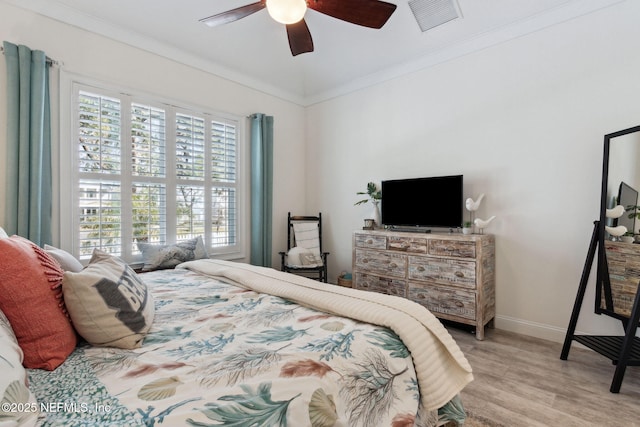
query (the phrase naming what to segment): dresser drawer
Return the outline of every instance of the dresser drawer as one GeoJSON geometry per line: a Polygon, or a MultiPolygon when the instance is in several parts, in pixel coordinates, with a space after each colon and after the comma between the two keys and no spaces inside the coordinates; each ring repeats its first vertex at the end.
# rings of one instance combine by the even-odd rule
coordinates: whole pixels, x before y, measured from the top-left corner
{"type": "Polygon", "coordinates": [[[399,254],[388,251],[377,251],[357,248],[355,252],[355,265],[357,270],[369,272],[384,275],[404,278],[406,273],[407,263],[407,256],[403,254],[399,254]]]}
{"type": "Polygon", "coordinates": [[[472,241],[461,241],[438,239],[433,239],[429,241],[428,253],[431,255],[451,257],[472,258],[476,258],[476,243],[472,241]]]}
{"type": "Polygon", "coordinates": [[[453,317],[458,317],[462,319],[474,320],[476,316],[476,310],[475,293],[458,288],[453,288],[434,285],[427,285],[421,286],[410,282],[408,290],[407,298],[424,306],[436,315],[443,314],[453,317]]]}
{"type": "Polygon", "coordinates": [[[400,251],[405,252],[427,254],[427,240],[424,238],[412,238],[401,236],[390,236],[388,242],[390,250],[400,251]]]}
{"type": "Polygon", "coordinates": [[[408,276],[409,280],[416,280],[439,283],[444,285],[451,284],[469,289],[476,289],[476,265],[475,261],[456,259],[448,259],[431,257],[413,256],[408,256],[408,276]]]}
{"type": "Polygon", "coordinates": [[[360,248],[383,249],[381,250],[387,249],[387,237],[382,235],[364,234],[365,233],[360,234],[356,233],[355,236],[355,246],[360,248]]]}
{"type": "Polygon", "coordinates": [[[375,275],[359,273],[356,273],[355,280],[356,278],[356,289],[365,290],[385,294],[405,297],[406,281],[393,278],[380,277],[375,275]]]}

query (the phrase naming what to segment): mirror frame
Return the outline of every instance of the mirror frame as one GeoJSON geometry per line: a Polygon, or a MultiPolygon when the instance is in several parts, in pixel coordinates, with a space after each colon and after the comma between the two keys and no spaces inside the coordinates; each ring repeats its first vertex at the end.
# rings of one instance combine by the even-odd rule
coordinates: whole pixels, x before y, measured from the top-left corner
{"type": "Polygon", "coordinates": [[[598,259],[595,305],[595,314],[605,314],[619,319],[624,321],[628,318],[614,312],[607,258],[605,248],[606,230],[605,232],[606,219],[608,180],[611,143],[612,139],[638,132],[640,132],[640,126],[635,126],[630,128],[608,134],[604,136],[604,145],[601,194],[600,217],[598,224],[598,259]],[[605,308],[601,305],[603,291],[605,298],[605,308]]]}

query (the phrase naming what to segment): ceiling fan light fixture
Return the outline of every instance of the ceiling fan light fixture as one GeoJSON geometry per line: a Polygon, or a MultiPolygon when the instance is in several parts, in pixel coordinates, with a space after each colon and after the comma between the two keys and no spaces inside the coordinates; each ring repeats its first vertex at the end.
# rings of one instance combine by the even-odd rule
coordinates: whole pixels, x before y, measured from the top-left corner
{"type": "Polygon", "coordinates": [[[305,0],[266,0],[266,7],[268,12],[273,19],[283,24],[293,24],[300,21],[304,16],[307,9],[307,5],[305,0]]]}

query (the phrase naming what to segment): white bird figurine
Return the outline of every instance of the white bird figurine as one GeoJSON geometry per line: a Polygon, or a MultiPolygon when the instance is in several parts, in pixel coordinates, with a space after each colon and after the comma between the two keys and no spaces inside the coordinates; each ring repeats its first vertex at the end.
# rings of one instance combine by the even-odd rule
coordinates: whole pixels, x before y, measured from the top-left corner
{"type": "Polygon", "coordinates": [[[623,235],[628,231],[626,226],[622,225],[620,225],[615,227],[605,226],[605,230],[611,235],[617,238],[623,235]]]}
{"type": "Polygon", "coordinates": [[[486,220],[484,220],[477,218],[474,221],[475,226],[479,228],[481,231],[481,235],[482,233],[484,228],[485,228],[494,220],[496,216],[494,216],[496,215],[492,216],[486,220]]]}
{"type": "Polygon", "coordinates": [[[624,206],[620,205],[618,205],[611,209],[606,209],[606,217],[609,218],[618,218],[622,216],[624,214],[625,210],[624,206]]]}
{"type": "Polygon", "coordinates": [[[484,196],[484,192],[478,197],[477,201],[475,201],[471,198],[467,198],[465,202],[465,206],[468,211],[472,212],[476,211],[479,207],[482,200],[484,196]]]}

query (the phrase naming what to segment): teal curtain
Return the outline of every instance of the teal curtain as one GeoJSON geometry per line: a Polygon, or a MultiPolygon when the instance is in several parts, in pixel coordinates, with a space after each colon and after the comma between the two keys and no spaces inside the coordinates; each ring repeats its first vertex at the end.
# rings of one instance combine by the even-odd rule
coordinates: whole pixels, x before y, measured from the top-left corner
{"type": "Polygon", "coordinates": [[[3,45],[7,69],[7,131],[6,176],[5,227],[8,234],[17,234],[26,238],[41,246],[46,243],[51,245],[52,235],[51,225],[52,205],[51,135],[50,128],[49,74],[45,52],[30,49],[25,46],[18,46],[5,41],[3,45]]]}
{"type": "Polygon", "coordinates": [[[251,176],[251,231],[250,264],[271,267],[272,247],[273,164],[273,117],[258,113],[250,116],[251,176]]]}

